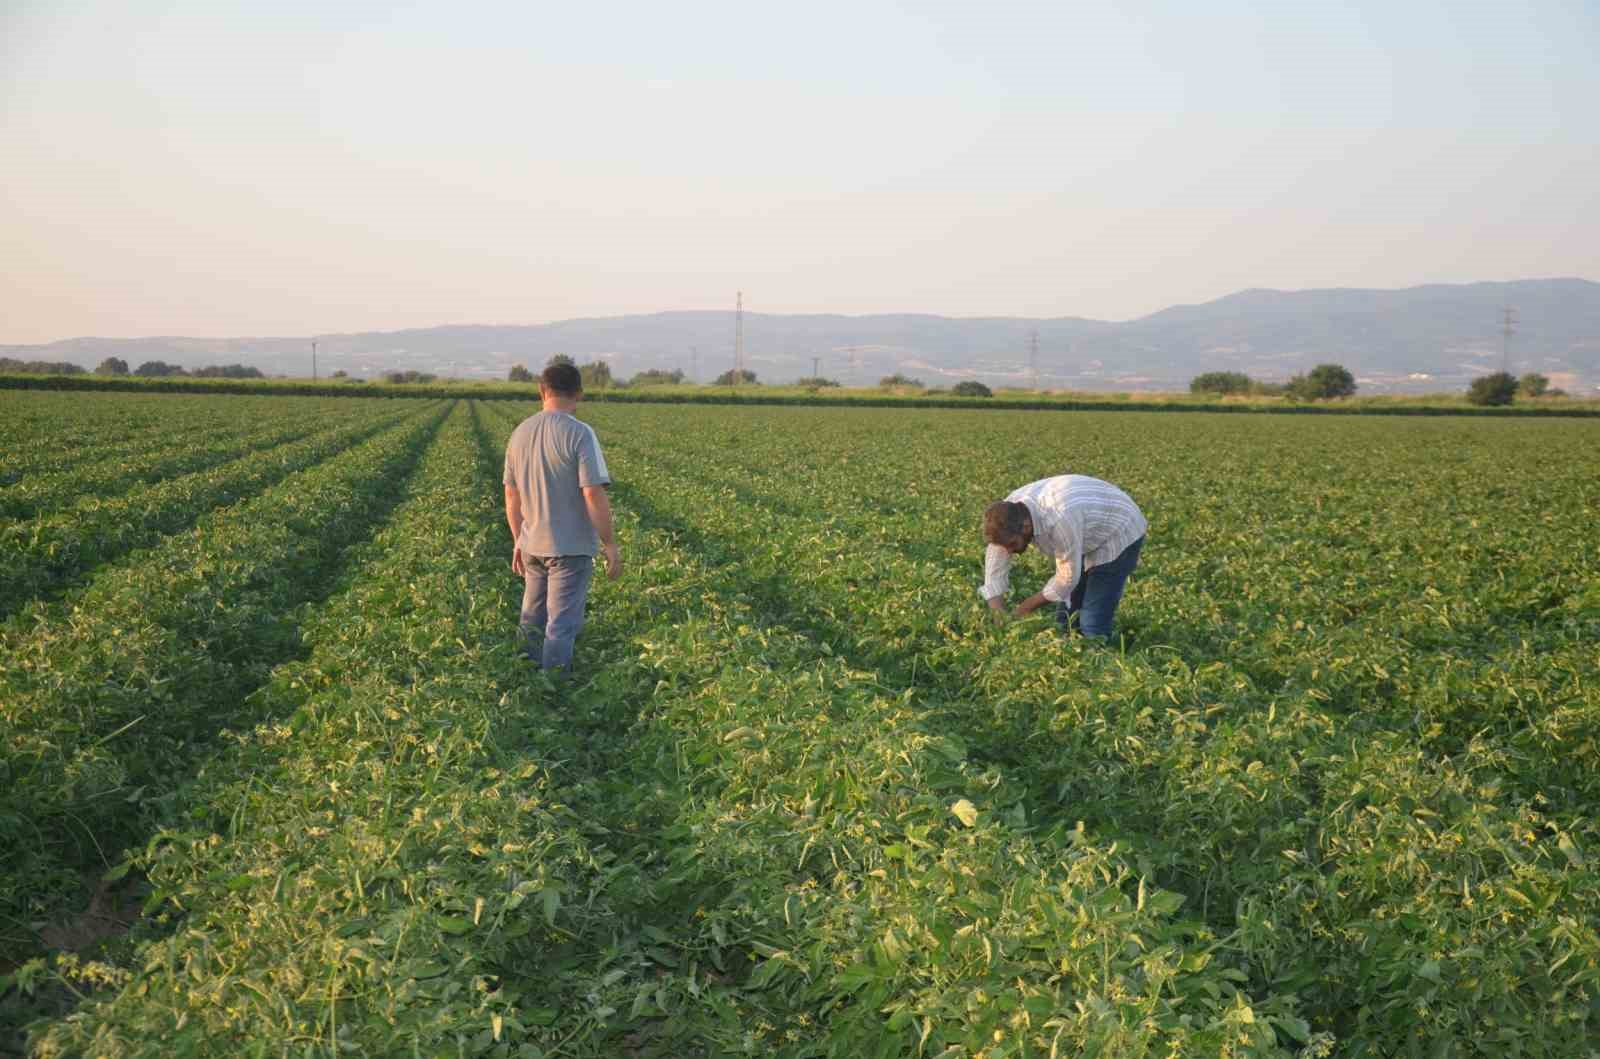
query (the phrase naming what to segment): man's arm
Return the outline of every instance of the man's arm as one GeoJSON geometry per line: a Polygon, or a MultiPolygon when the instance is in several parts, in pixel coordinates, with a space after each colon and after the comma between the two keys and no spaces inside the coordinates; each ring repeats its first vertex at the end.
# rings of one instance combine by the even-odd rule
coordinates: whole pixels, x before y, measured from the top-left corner
{"type": "Polygon", "coordinates": [[[613,578],[620,576],[622,569],[620,554],[614,535],[613,520],[606,485],[584,486],[582,492],[589,519],[600,539],[604,552],[608,577],[613,578]]]}
{"type": "Polygon", "coordinates": [[[1005,620],[1005,596],[1009,588],[1009,569],[1011,561],[1011,554],[1006,548],[995,544],[988,544],[985,553],[985,579],[980,591],[992,613],[993,620],[998,624],[1005,620]]]}
{"type": "Polygon", "coordinates": [[[1014,609],[1014,613],[1018,616],[1023,616],[1028,614],[1051,601],[1041,591],[1020,602],[1014,609]]]}
{"type": "Polygon", "coordinates": [[[519,575],[524,573],[523,561],[517,543],[522,525],[523,518],[521,508],[520,494],[514,486],[506,485],[504,489],[506,517],[513,539],[513,551],[512,570],[519,575]]]}

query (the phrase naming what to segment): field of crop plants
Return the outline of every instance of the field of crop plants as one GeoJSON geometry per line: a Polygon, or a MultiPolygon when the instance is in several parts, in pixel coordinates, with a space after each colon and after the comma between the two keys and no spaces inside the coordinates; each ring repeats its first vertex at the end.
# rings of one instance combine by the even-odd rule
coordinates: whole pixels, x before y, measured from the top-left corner
{"type": "MultiPolygon", "coordinates": [[[[573,683],[557,688],[519,659],[499,474],[504,442],[527,402],[0,391],[0,1050],[44,1055],[929,1056],[1591,1056],[1600,1048],[1600,421],[592,404],[581,409],[606,446],[627,573],[596,588],[573,683]],[[1059,638],[1045,616],[992,628],[979,599],[981,506],[1027,480],[1072,469],[1116,481],[1141,502],[1153,529],[1108,647],[1059,638]]],[[[1031,592],[1048,565],[1030,553],[1013,583],[1031,592]]]]}

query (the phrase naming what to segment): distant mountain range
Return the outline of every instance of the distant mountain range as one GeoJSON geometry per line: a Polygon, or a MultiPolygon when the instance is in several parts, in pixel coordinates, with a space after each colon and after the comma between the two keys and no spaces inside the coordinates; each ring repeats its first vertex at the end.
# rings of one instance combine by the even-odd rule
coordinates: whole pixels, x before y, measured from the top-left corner
{"type": "MultiPolygon", "coordinates": [[[[743,314],[745,362],[765,382],[785,382],[817,372],[845,383],[866,385],[896,371],[938,385],[973,377],[989,384],[1099,390],[1184,389],[1194,374],[1234,370],[1275,382],[1322,362],[1339,362],[1355,373],[1364,392],[1454,390],[1508,360],[1512,372],[1540,371],[1574,394],[1600,388],[1600,282],[1567,278],[1415,287],[1401,290],[1329,289],[1300,291],[1246,290],[1200,305],[1175,306],[1132,321],[1108,322],[1079,318],[956,318],[916,314],[858,316],[743,314]],[[1505,357],[1504,309],[1514,309],[1513,331],[1505,357]]],[[[680,369],[705,382],[734,365],[735,313],[730,311],[689,311],[570,320],[537,325],[453,326],[386,332],[243,338],[78,338],[37,345],[0,346],[0,358],[75,362],[91,369],[107,356],[121,357],[132,366],[157,359],[189,368],[241,362],[271,375],[310,376],[312,340],[317,342],[318,373],[373,377],[390,370],[417,370],[457,378],[503,378],[514,363],[538,370],[553,353],[608,361],[619,379],[649,368],[680,369]]]]}

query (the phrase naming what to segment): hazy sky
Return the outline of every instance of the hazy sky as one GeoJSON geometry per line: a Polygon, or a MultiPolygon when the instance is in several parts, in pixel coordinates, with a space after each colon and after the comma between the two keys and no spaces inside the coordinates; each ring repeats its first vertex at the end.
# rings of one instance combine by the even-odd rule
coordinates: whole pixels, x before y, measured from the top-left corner
{"type": "Polygon", "coordinates": [[[1248,288],[1371,287],[1560,276],[1600,279],[1600,3],[1590,0],[1340,2],[941,2],[415,3],[308,0],[3,0],[0,5],[0,343],[81,336],[306,334],[464,323],[535,323],[578,316],[731,306],[737,289],[751,311],[1059,316],[1123,319],[1248,288]]]}

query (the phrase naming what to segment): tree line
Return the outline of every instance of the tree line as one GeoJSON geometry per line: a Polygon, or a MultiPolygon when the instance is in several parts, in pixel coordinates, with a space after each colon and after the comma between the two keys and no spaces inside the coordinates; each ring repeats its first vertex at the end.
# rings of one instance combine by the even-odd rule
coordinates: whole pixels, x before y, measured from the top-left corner
{"type": "MultiPolygon", "coordinates": [[[[546,363],[546,367],[557,364],[567,364],[578,368],[585,390],[683,384],[687,380],[683,370],[650,369],[639,372],[625,380],[615,378],[609,364],[600,360],[579,364],[567,354],[555,354],[546,363]]],[[[977,380],[964,380],[948,390],[927,390],[923,381],[897,373],[880,379],[878,385],[884,389],[912,388],[935,394],[948,392],[956,396],[990,397],[993,391],[977,380]]],[[[730,369],[717,376],[711,386],[755,385],[758,381],[757,373],[747,369],[730,369]]],[[[814,392],[830,388],[842,388],[838,380],[820,376],[807,376],[797,379],[794,385],[814,392]]],[[[537,376],[525,365],[517,364],[508,369],[509,382],[531,384],[537,382],[537,376]]]]}
{"type": "MultiPolygon", "coordinates": [[[[190,370],[158,360],[146,361],[131,370],[128,361],[118,357],[107,357],[94,369],[93,374],[104,376],[131,376],[151,378],[181,376],[207,378],[257,379],[266,377],[259,369],[239,364],[213,365],[190,370]]],[[[79,375],[88,373],[79,365],[68,362],[24,361],[0,356],[0,373],[79,375]]]]}
{"type": "MultiPolygon", "coordinates": [[[[1329,363],[1316,366],[1308,373],[1294,376],[1285,384],[1268,383],[1253,379],[1241,372],[1219,371],[1204,373],[1191,379],[1190,393],[1198,394],[1269,396],[1283,396],[1294,400],[1315,401],[1353,396],[1358,388],[1354,377],[1344,366],[1329,363]]],[[[1552,389],[1547,376],[1534,372],[1517,377],[1505,372],[1498,372],[1474,378],[1465,395],[1470,403],[1483,406],[1502,406],[1511,404],[1517,396],[1534,398],[1567,396],[1562,390],[1552,389]]]]}

